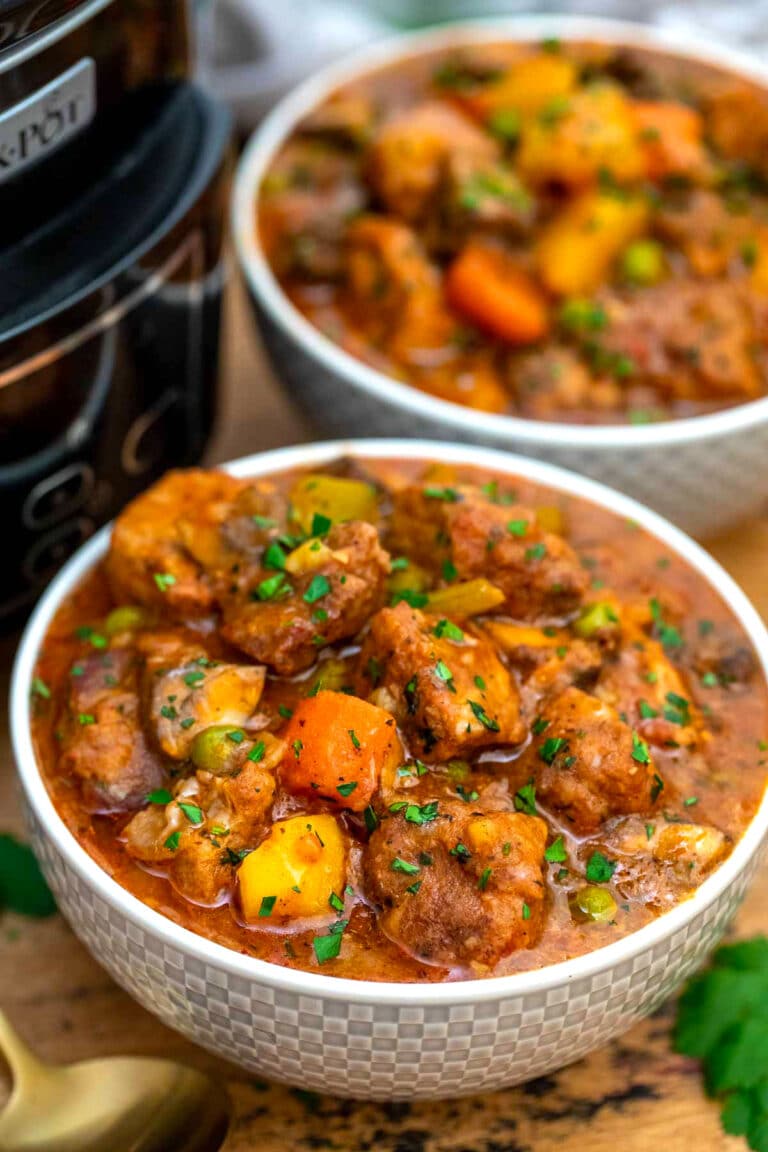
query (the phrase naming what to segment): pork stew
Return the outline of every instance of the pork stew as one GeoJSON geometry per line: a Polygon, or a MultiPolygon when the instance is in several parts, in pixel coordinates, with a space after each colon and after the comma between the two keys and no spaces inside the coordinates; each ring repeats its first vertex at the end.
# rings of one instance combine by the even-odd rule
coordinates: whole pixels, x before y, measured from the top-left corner
{"type": "Polygon", "coordinates": [[[764,790],[768,709],[764,678],[747,635],[704,579],[655,538],[604,509],[520,479],[426,461],[358,460],[244,480],[216,471],[172,472],[131,504],[115,523],[108,555],[62,606],[45,639],[32,687],[34,736],[39,762],[59,814],[84,848],[119,884],[178,924],[246,954],[287,966],[354,978],[419,982],[484,977],[539,967],[596,949],[645,925],[685,898],[726,858],[756,810],[764,790]]]}

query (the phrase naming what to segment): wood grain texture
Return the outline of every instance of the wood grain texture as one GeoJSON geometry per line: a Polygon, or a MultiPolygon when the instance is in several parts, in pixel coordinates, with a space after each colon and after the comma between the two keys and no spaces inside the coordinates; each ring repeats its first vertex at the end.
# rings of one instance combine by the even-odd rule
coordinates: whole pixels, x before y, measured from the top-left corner
{"type": "MultiPolygon", "coordinates": [[[[352,1152],[577,1152],[588,1138],[591,1152],[688,1152],[737,1152],[744,1144],[721,1134],[716,1107],[704,1098],[696,1065],[670,1051],[671,1006],[634,1028],[629,1034],[571,1068],[516,1089],[460,1101],[431,1104],[365,1104],[322,1098],[259,1081],[201,1051],[159,1024],[120,990],[78,942],[60,916],[39,923],[8,915],[0,917],[0,1003],[25,1037],[44,1059],[68,1061],[115,1053],[171,1056],[214,1070],[227,1082],[236,1114],[225,1152],[280,1152],[289,1147],[299,1152],[325,1149],[352,1152]]],[[[233,286],[227,314],[222,412],[209,459],[220,460],[280,444],[309,439],[311,434],[279,391],[261,356],[240,286],[233,286]]],[[[768,516],[710,544],[711,550],[743,586],[764,616],[768,617],[768,516]]],[[[0,828],[21,831],[4,713],[0,721],[0,828]]],[[[736,929],[741,935],[768,929],[768,879],[761,877],[739,915],[736,929]]],[[[0,697],[5,700],[14,642],[0,643],[0,697]]]]}

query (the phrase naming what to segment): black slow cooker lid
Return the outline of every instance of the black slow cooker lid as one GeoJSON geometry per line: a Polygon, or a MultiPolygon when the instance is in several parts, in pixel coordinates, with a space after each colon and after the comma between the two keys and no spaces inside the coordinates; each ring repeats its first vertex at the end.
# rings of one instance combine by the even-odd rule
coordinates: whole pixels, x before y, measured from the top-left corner
{"type": "Polygon", "coordinates": [[[6,214],[0,202],[0,340],[13,336],[93,292],[148,252],[193,206],[219,168],[230,133],[229,113],[194,85],[183,83],[140,94],[113,129],[80,153],[76,161],[69,156],[56,174],[31,171],[22,182],[13,182],[14,211],[6,214]]]}

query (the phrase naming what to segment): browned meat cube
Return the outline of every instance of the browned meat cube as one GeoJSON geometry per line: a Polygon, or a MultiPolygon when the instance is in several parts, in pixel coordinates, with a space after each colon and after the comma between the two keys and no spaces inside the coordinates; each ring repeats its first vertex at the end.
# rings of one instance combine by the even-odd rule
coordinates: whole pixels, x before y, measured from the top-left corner
{"type": "Polygon", "coordinates": [[[434,567],[449,558],[460,581],[484,576],[504,592],[506,599],[498,609],[520,620],[554,622],[566,619],[578,606],[589,585],[589,577],[571,546],[562,537],[539,528],[534,510],[520,506],[494,504],[472,488],[443,488],[428,485],[409,487],[396,494],[391,543],[392,550],[406,552],[425,565],[434,567]]]}
{"type": "Polygon", "coordinates": [[[437,762],[491,745],[520,743],[526,733],[520,717],[517,688],[488,639],[461,631],[436,616],[428,616],[402,602],[395,607],[383,609],[374,616],[360,656],[361,691],[372,693],[377,703],[393,712],[408,736],[409,743],[421,758],[437,762]]]}
{"type": "Polygon", "coordinates": [[[221,472],[197,470],[171,471],[146,492],[134,500],[116,520],[106,564],[108,578],[116,601],[154,606],[180,619],[204,616],[215,610],[215,600],[207,563],[201,563],[198,553],[203,549],[206,561],[215,558],[224,568],[231,558],[221,533],[221,526],[244,483],[221,472]]]}
{"type": "Polygon", "coordinates": [[[533,724],[534,737],[520,761],[520,768],[535,779],[537,796],[542,804],[570,823],[578,834],[590,834],[610,817],[650,811],[662,785],[646,743],[624,723],[613,707],[571,686],[546,705],[533,724]]]}
{"type": "Polygon", "coordinates": [[[269,666],[281,675],[290,675],[311,666],[323,646],[355,635],[383,602],[390,557],[381,547],[376,529],[364,521],[351,521],[333,527],[321,549],[318,565],[298,575],[262,570],[249,589],[225,599],[222,633],[227,640],[256,660],[269,666]]]}
{"type": "Polygon", "coordinates": [[[507,812],[484,813],[458,801],[443,801],[420,807],[421,824],[407,819],[404,811],[384,820],[372,836],[364,854],[364,881],[369,898],[382,910],[378,921],[385,933],[403,949],[428,962],[443,966],[488,969],[507,953],[534,945],[544,925],[545,895],[542,866],[547,834],[546,824],[537,817],[507,812]]]}
{"type": "Polygon", "coordinates": [[[378,129],[368,152],[367,175],[373,190],[388,210],[411,222],[422,220],[430,210],[440,183],[446,158],[453,152],[460,151],[491,160],[498,155],[498,145],[459,111],[440,101],[429,101],[395,114],[378,129]]]}
{"type": "Polygon", "coordinates": [[[244,850],[254,847],[265,831],[275,791],[274,766],[285,750],[282,742],[269,738],[268,748],[260,763],[241,755],[238,772],[223,778],[201,770],[177,786],[174,799],[165,804],[153,804],[136,814],[125,828],[124,837],[128,854],[147,863],[168,863],[171,880],[185,897],[205,906],[216,905],[234,884],[234,871],[244,850]]]}
{"type": "Polygon", "coordinates": [[[665,397],[691,399],[734,397],[750,400],[761,392],[762,382],[755,351],[757,341],[752,307],[746,293],[731,280],[675,280],[631,293],[606,293],[602,300],[607,319],[605,331],[598,334],[602,353],[613,358],[622,357],[627,367],[627,383],[654,387],[665,397]]]}
{"type": "Polygon", "coordinates": [[[104,812],[130,810],[141,806],[145,801],[146,794],[165,781],[165,771],[162,760],[148,745],[141,725],[139,691],[139,662],[135,653],[127,648],[92,655],[77,662],[78,674],[71,676],[68,700],[61,724],[61,765],[80,779],[84,801],[91,810],[104,812]]]}
{"type": "Polygon", "coordinates": [[[505,234],[518,239],[528,232],[533,222],[535,203],[513,170],[508,166],[473,153],[460,151],[450,154],[445,163],[445,173],[441,199],[441,227],[438,238],[439,248],[454,251],[470,233],[488,231],[496,236],[505,234]]]}

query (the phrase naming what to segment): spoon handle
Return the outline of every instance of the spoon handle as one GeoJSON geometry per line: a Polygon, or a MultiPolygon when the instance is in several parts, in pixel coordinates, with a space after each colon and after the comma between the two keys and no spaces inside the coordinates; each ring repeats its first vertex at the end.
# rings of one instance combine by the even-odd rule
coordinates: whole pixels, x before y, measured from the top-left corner
{"type": "Polygon", "coordinates": [[[41,1064],[22,1041],[13,1028],[4,1013],[0,1009],[0,1050],[4,1055],[11,1071],[15,1087],[18,1091],[25,1079],[31,1080],[38,1075],[42,1068],[41,1064]]]}

